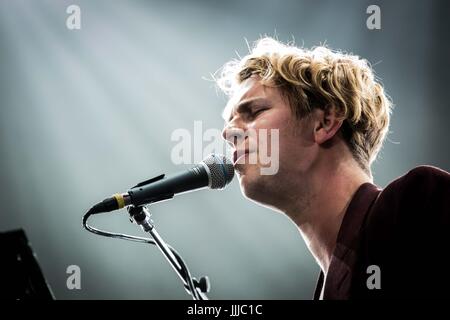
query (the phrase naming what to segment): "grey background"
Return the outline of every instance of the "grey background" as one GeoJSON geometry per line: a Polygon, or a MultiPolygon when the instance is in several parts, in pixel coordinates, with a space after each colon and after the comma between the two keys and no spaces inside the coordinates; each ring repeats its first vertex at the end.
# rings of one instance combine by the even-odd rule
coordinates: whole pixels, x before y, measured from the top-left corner
{"type": "MultiPolygon", "coordinates": [[[[448,45],[449,7],[446,1],[118,1],[33,1],[1,0],[0,5],[0,89],[1,105],[0,128],[0,170],[1,192],[0,231],[24,227],[36,253],[44,273],[57,299],[189,299],[178,279],[155,247],[95,236],[81,229],[81,215],[94,203],[115,192],[124,191],[135,183],[163,172],[170,173],[183,169],[170,161],[171,133],[178,128],[193,130],[194,120],[202,120],[204,129],[222,127],[221,110],[227,100],[216,92],[213,83],[203,80],[229,59],[248,53],[245,38],[251,43],[264,34],[275,35],[282,41],[294,40],[308,47],[326,42],[330,47],[355,53],[371,61],[395,104],[389,138],[373,168],[376,183],[382,186],[417,165],[428,164],[450,170],[448,146],[448,83],[450,50],[448,45]],[[82,30],[71,31],[66,28],[66,7],[74,3],[81,7],[82,30]],[[369,31],[366,27],[366,7],[377,3],[381,8],[382,30],[369,31]],[[66,268],[73,263],[81,267],[81,290],[68,290],[66,268]]],[[[235,180],[230,187],[221,192],[201,191],[153,206],[154,219],[159,231],[184,257],[194,276],[209,275],[212,284],[211,299],[310,299],[319,270],[295,227],[286,217],[258,206],[244,199],[235,180]]],[[[126,213],[122,212],[96,217],[91,221],[97,226],[143,236],[138,227],[129,223],[126,213]]]]}

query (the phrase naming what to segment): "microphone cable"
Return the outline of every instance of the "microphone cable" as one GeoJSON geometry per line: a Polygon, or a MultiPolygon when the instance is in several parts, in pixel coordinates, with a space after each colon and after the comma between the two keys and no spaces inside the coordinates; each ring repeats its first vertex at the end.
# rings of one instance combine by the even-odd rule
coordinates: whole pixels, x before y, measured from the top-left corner
{"type": "MultiPolygon", "coordinates": [[[[155,241],[149,238],[140,237],[119,233],[112,232],[99,229],[91,226],[87,222],[90,217],[93,213],[92,207],[83,217],[82,222],[83,227],[88,231],[94,234],[106,237],[113,238],[130,241],[156,245],[155,241]]],[[[174,248],[167,244],[168,247],[174,255],[180,265],[183,272],[183,277],[185,282],[183,285],[186,291],[191,295],[194,300],[201,300],[201,299],[196,289],[195,282],[196,284],[197,280],[191,276],[190,272],[187,266],[181,257],[174,248]]]]}

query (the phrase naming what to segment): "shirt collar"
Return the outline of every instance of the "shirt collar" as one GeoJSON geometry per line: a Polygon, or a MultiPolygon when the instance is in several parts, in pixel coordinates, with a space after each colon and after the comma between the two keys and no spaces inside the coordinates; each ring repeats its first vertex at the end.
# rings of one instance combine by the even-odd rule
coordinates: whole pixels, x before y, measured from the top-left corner
{"type": "Polygon", "coordinates": [[[358,247],[361,230],[366,215],[377,196],[382,191],[378,187],[371,183],[364,183],[356,191],[346,211],[337,237],[336,246],[333,252],[326,278],[324,276],[323,272],[321,271],[318,279],[314,296],[316,300],[320,299],[322,289],[323,287],[323,299],[344,299],[348,297],[351,275],[357,256],[356,252],[358,247]]]}

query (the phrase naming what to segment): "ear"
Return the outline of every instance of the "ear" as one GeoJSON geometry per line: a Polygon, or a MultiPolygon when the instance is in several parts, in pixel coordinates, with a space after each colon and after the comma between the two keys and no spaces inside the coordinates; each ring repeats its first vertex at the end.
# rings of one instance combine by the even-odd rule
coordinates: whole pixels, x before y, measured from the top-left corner
{"type": "Polygon", "coordinates": [[[342,117],[339,117],[334,106],[332,106],[324,110],[320,109],[316,109],[313,111],[314,123],[314,139],[316,143],[321,144],[331,140],[336,134],[342,125],[343,121],[342,117]]]}

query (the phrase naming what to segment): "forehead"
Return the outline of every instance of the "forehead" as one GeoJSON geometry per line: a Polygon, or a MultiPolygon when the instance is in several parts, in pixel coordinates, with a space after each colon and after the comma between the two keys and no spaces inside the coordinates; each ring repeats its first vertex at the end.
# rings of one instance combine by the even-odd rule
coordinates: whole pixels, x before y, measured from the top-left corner
{"type": "Polygon", "coordinates": [[[260,82],[257,78],[251,77],[242,82],[237,88],[227,103],[223,111],[222,116],[226,122],[229,120],[231,116],[235,111],[240,102],[253,98],[257,97],[262,98],[267,97],[267,87],[260,83],[260,82]]]}

